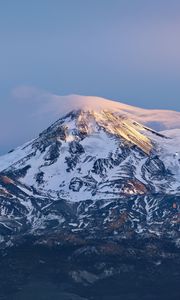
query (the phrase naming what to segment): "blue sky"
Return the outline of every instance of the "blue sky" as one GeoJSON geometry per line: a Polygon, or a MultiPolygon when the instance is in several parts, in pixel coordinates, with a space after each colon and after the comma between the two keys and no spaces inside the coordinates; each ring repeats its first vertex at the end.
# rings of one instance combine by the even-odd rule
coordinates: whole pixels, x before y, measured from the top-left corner
{"type": "MultiPolygon", "coordinates": [[[[6,127],[7,132],[0,139],[0,153],[34,135],[47,122],[38,120],[32,121],[31,116],[38,106],[34,102],[20,101],[14,96],[13,91],[20,87],[31,87],[61,95],[71,94],[94,95],[116,100],[133,105],[150,108],[162,108],[180,110],[180,1],[152,0],[61,0],[1,0],[0,5],[0,128],[6,127]]],[[[43,108],[43,100],[37,104],[43,108]]]]}

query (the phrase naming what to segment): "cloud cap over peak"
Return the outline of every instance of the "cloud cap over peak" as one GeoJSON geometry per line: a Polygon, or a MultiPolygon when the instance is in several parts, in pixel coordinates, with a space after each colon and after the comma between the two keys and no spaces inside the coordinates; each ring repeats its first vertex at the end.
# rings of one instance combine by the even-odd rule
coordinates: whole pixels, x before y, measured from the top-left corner
{"type": "Polygon", "coordinates": [[[5,152],[11,148],[17,146],[26,141],[38,135],[40,131],[44,129],[59,118],[69,112],[76,109],[89,109],[91,110],[108,109],[117,111],[125,115],[158,131],[171,129],[180,128],[180,112],[165,110],[153,110],[141,108],[121,103],[117,101],[108,100],[100,97],[91,96],[73,95],[60,96],[37,88],[35,87],[21,86],[14,89],[11,94],[8,111],[4,112],[0,111],[0,124],[1,128],[6,128],[6,130],[2,132],[0,139],[1,151],[5,152]]]}

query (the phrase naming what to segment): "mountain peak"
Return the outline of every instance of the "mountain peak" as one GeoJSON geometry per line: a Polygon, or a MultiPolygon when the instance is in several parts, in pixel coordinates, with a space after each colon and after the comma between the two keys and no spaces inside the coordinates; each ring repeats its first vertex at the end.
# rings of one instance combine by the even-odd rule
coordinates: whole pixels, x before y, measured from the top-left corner
{"type": "Polygon", "coordinates": [[[179,195],[180,187],[180,154],[178,146],[178,140],[167,138],[136,121],[127,114],[122,113],[122,104],[106,100],[86,98],[73,96],[70,100],[64,102],[68,112],[44,131],[35,139],[0,158],[0,186],[1,212],[6,232],[16,232],[25,230],[29,226],[28,232],[42,232],[46,234],[47,230],[60,228],[66,231],[93,229],[99,230],[99,223],[106,230],[106,225],[116,228],[118,223],[121,229],[122,220],[127,220],[123,232],[129,233],[129,228],[138,233],[150,229],[151,233],[155,222],[159,226],[157,232],[164,232],[163,224],[167,224],[167,216],[170,226],[175,226],[178,203],[171,204],[169,198],[166,204],[162,200],[162,195],[171,194],[179,195]],[[120,210],[122,214],[119,220],[120,210]],[[163,223],[159,220],[163,219],[163,223]]]}
{"type": "Polygon", "coordinates": [[[47,140],[47,136],[60,136],[64,135],[64,139],[66,142],[71,140],[79,140],[89,136],[95,134],[100,136],[102,131],[114,138],[118,139],[127,143],[131,146],[135,145],[139,148],[145,153],[149,154],[153,147],[151,140],[148,135],[149,135],[148,129],[142,125],[124,115],[113,107],[109,105],[103,106],[103,102],[101,106],[81,106],[81,108],[72,111],[63,117],[61,118],[46,130],[39,135],[41,136],[44,135],[47,140]]]}
{"type": "Polygon", "coordinates": [[[100,97],[93,96],[73,95],[60,96],[56,95],[51,95],[50,93],[49,98],[53,98],[53,100],[56,118],[59,116],[63,116],[71,111],[83,110],[84,111],[95,111],[110,110],[114,112],[118,112],[120,114],[124,116],[128,116],[129,118],[154,129],[158,131],[162,130],[166,130],[174,128],[179,128],[180,124],[180,112],[172,111],[168,110],[152,109],[147,109],[138,107],[131,105],[126,104],[118,101],[110,100],[100,97]]]}
{"type": "Polygon", "coordinates": [[[131,106],[115,101],[105,99],[100,97],[90,96],[72,95],[68,95],[70,96],[65,96],[60,98],[61,111],[65,112],[81,110],[84,111],[100,111],[104,110],[119,111],[131,106]]]}
{"type": "MultiPolygon", "coordinates": [[[[158,133],[148,128],[122,113],[119,109],[120,105],[108,100],[92,102],[90,104],[80,97],[80,101],[70,100],[66,102],[68,109],[68,114],[66,114],[45,130],[34,140],[13,151],[0,159],[0,168],[2,171],[2,175],[12,179],[16,179],[19,183],[27,185],[38,193],[51,195],[51,197],[61,198],[74,201],[85,200],[95,197],[113,198],[125,193],[132,194],[136,194],[141,193],[149,189],[153,191],[162,191],[167,188],[171,190],[171,185],[174,181],[173,174],[170,174],[169,168],[175,170],[178,164],[178,155],[174,154],[174,150],[169,153],[169,140],[158,133]],[[164,164],[164,158],[170,155],[170,159],[167,160],[167,168],[164,164]],[[156,178],[154,186],[149,183],[152,178],[156,178]],[[159,157],[163,156],[163,162],[159,157]],[[164,184],[168,180],[168,185],[164,184]],[[172,163],[171,156],[173,160],[173,168],[172,163]]],[[[176,171],[177,177],[179,176],[178,171],[176,171]]]]}

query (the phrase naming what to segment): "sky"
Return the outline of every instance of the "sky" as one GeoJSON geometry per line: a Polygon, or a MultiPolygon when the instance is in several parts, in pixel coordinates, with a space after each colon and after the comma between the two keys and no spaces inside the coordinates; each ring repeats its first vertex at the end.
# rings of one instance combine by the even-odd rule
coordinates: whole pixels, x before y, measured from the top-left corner
{"type": "Polygon", "coordinates": [[[0,150],[1,154],[33,137],[42,129],[53,121],[51,97],[47,100],[47,95],[63,95],[74,94],[98,96],[145,108],[153,108],[168,109],[180,111],[180,0],[170,0],[51,0],[0,0],[0,150]]]}

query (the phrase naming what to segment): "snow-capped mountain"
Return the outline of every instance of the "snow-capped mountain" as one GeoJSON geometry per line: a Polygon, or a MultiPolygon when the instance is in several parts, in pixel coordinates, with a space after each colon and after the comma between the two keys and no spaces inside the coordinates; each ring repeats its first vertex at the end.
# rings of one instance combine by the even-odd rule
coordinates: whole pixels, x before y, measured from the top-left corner
{"type": "Polygon", "coordinates": [[[145,236],[150,235],[165,236],[173,239],[177,242],[179,230],[180,168],[180,140],[178,136],[170,137],[164,133],[159,133],[133,120],[120,111],[117,103],[100,101],[84,105],[80,103],[72,104],[68,113],[40,134],[37,138],[5,155],[0,158],[0,230],[2,246],[14,243],[18,236],[26,235],[41,236],[58,233],[62,235],[73,234],[94,236],[101,231],[101,237],[106,236],[127,237],[131,235],[145,236]]]}
{"type": "Polygon", "coordinates": [[[180,128],[180,112],[175,111],[171,110],[153,109],[147,109],[134,106],[119,102],[118,100],[114,101],[99,97],[92,96],[70,95],[66,96],[62,96],[51,94],[46,94],[46,98],[48,98],[50,103],[46,108],[46,110],[52,117],[64,115],[73,109],[80,109],[83,107],[97,110],[97,108],[102,109],[106,108],[112,110],[120,111],[122,115],[124,115],[129,118],[134,120],[157,131],[167,130],[180,128]]]}
{"type": "MultiPolygon", "coordinates": [[[[111,109],[119,111],[125,116],[157,131],[167,130],[180,128],[180,112],[168,110],[146,109],[121,103],[116,99],[116,101],[109,100],[102,98],[93,96],[71,95],[61,96],[36,89],[26,87],[18,91],[17,95],[22,100],[28,99],[29,103],[32,103],[33,111],[27,111],[16,123],[15,114],[13,114],[13,109],[11,106],[11,115],[4,120],[3,116],[1,117],[2,112],[0,110],[0,127],[6,129],[5,131],[1,131],[0,140],[0,155],[1,155],[7,152],[11,149],[24,143],[24,141],[28,141],[37,136],[43,129],[48,127],[51,124],[68,113],[73,110],[81,109],[83,107],[87,108],[88,104],[91,109],[93,108],[96,110],[98,106],[102,108],[111,109]],[[22,127],[22,131],[18,129],[22,127]],[[8,121],[10,117],[11,122],[8,121]]],[[[18,101],[16,109],[20,111],[22,108],[19,101],[18,101]]],[[[24,104],[27,101],[23,101],[24,104]]]]}

